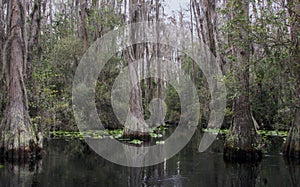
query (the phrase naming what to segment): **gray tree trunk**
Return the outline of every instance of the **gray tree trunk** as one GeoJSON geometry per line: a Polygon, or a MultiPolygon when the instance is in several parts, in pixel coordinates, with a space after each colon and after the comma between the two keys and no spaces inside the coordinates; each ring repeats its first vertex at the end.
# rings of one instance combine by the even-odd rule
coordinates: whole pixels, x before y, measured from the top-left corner
{"type": "Polygon", "coordinates": [[[3,77],[3,73],[2,68],[4,67],[3,60],[3,50],[5,39],[5,35],[6,35],[5,31],[4,20],[4,5],[3,0],[0,0],[0,89],[2,90],[0,94],[0,118],[3,117],[2,114],[3,109],[4,105],[4,99],[6,92],[5,94],[5,89],[3,77]]]}
{"type": "Polygon", "coordinates": [[[25,15],[24,5],[20,0],[11,0],[8,7],[9,12],[8,16],[10,17],[8,25],[8,37],[4,51],[6,67],[6,81],[8,85],[8,102],[7,104],[4,118],[1,124],[0,139],[0,148],[5,157],[19,159],[28,158],[29,156],[36,155],[38,150],[43,146],[38,144],[39,140],[37,138],[36,134],[30,121],[29,112],[28,113],[27,95],[24,80],[24,73],[26,58],[26,52],[25,15]]]}
{"type": "Polygon", "coordinates": [[[87,27],[87,4],[86,0],[80,0],[80,13],[79,11],[81,21],[81,25],[80,36],[82,39],[83,40],[85,49],[87,49],[89,45],[89,41],[87,27]]]}
{"type": "Polygon", "coordinates": [[[251,113],[250,106],[249,93],[250,89],[249,82],[249,71],[250,51],[249,32],[246,28],[249,23],[249,2],[246,0],[244,0],[236,3],[233,11],[233,17],[239,19],[243,18],[237,24],[235,28],[236,29],[232,37],[236,40],[239,40],[239,43],[233,41],[231,49],[233,49],[232,53],[237,59],[233,63],[234,68],[232,70],[236,79],[236,88],[237,92],[238,92],[233,104],[233,121],[228,134],[225,141],[224,150],[224,159],[231,161],[243,160],[241,161],[256,160],[261,160],[262,154],[259,146],[260,140],[255,128],[251,113]],[[243,19],[248,20],[247,22],[242,21],[243,19]]]}
{"type": "Polygon", "coordinates": [[[291,39],[293,43],[293,50],[292,54],[291,63],[292,64],[294,77],[296,78],[296,88],[295,117],[291,128],[288,134],[288,136],[285,145],[284,143],[283,151],[284,155],[300,159],[300,38],[299,40],[300,32],[300,2],[297,0],[288,0],[289,13],[292,21],[291,28],[291,39]]]}
{"type": "MultiPolygon", "coordinates": [[[[129,47],[125,53],[124,51],[125,59],[128,61],[129,75],[131,89],[130,92],[130,111],[135,119],[130,119],[131,123],[129,127],[125,125],[123,136],[131,138],[150,139],[150,136],[149,132],[145,132],[146,128],[147,128],[144,119],[141,92],[140,84],[138,80],[139,73],[137,66],[133,63],[141,58],[144,50],[143,51],[144,44],[134,44],[133,46],[129,47]]],[[[129,0],[129,23],[136,23],[142,20],[142,16],[143,12],[141,10],[138,5],[138,0],[129,0]]],[[[130,31],[130,36],[133,42],[135,41],[135,37],[139,37],[142,31],[137,28],[132,28],[130,31]]],[[[144,1],[140,2],[143,6],[144,1]]]]}
{"type": "Polygon", "coordinates": [[[29,16],[30,20],[28,36],[27,51],[27,62],[26,72],[28,79],[30,79],[32,72],[32,63],[34,59],[34,58],[38,53],[37,57],[41,55],[41,51],[39,47],[39,40],[41,24],[41,0],[35,0],[34,3],[32,10],[29,16]],[[36,51],[35,49],[37,49],[37,52],[36,54],[35,50],[36,51]]]}

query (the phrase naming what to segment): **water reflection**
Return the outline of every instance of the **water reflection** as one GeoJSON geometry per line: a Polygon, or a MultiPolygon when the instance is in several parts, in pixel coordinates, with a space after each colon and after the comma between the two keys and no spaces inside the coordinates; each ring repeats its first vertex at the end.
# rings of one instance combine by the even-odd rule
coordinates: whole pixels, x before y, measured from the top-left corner
{"type": "MultiPolygon", "coordinates": [[[[259,171],[258,166],[259,168],[259,163],[226,163],[226,170],[232,172],[232,175],[228,176],[228,180],[226,181],[230,181],[230,184],[226,184],[226,183],[223,184],[224,186],[241,187],[241,186],[246,187],[252,187],[256,185],[257,181],[258,173],[259,171]]],[[[263,184],[266,185],[266,184],[267,183],[263,184]]]]}
{"type": "Polygon", "coordinates": [[[134,167],[136,168],[131,168],[129,169],[130,171],[129,181],[128,186],[137,187],[142,186],[143,184],[143,171],[142,173],[143,169],[142,168],[134,167]]]}
{"type": "Polygon", "coordinates": [[[197,142],[201,137],[200,133],[196,134],[195,139],[179,153],[170,159],[162,163],[150,167],[136,168],[130,168],[117,165],[107,161],[96,154],[85,143],[78,141],[72,141],[54,140],[50,141],[46,147],[42,162],[32,166],[22,164],[20,165],[4,162],[4,166],[0,167],[0,178],[1,186],[71,186],[131,186],[135,187],[140,186],[189,186],[193,187],[198,186],[300,186],[300,164],[293,161],[283,159],[282,155],[275,153],[271,155],[265,155],[261,163],[254,163],[250,164],[240,163],[224,163],[222,152],[219,152],[222,143],[216,141],[212,147],[207,152],[203,153],[196,152],[198,148],[197,142]]]}
{"type": "Polygon", "coordinates": [[[297,187],[300,186],[300,160],[296,160],[287,158],[285,158],[285,162],[288,168],[290,179],[293,187],[297,187]]]}
{"type": "MultiPolygon", "coordinates": [[[[178,160],[176,164],[176,170],[175,168],[173,169],[177,171],[175,173],[169,174],[167,168],[169,167],[169,163],[165,160],[164,162],[150,167],[136,167],[128,168],[129,172],[128,181],[128,186],[132,187],[149,186],[158,186],[156,187],[165,186],[182,186],[181,180],[182,178],[180,174],[180,161],[178,160]]],[[[148,152],[141,148],[136,150],[135,149],[136,153],[134,156],[135,160],[135,162],[143,162],[143,155],[149,154],[150,155],[159,158],[166,154],[164,150],[163,150],[163,146],[159,146],[157,150],[159,151],[155,153],[148,152]]],[[[129,152],[133,150],[127,150],[126,156],[129,157],[133,155],[129,152]]],[[[128,158],[128,161],[130,162],[134,161],[130,158],[128,158]]],[[[136,165],[138,164],[133,164],[136,165]]]]}
{"type": "Polygon", "coordinates": [[[143,185],[146,186],[153,186],[157,187],[166,186],[174,186],[179,187],[183,186],[183,178],[180,173],[180,162],[177,162],[177,165],[176,172],[174,172],[168,173],[168,162],[164,162],[155,166],[150,167],[145,170],[145,176],[143,185]]]}
{"type": "Polygon", "coordinates": [[[17,162],[12,163],[6,162],[2,163],[0,171],[0,182],[1,186],[9,187],[24,186],[37,186],[37,182],[36,179],[37,175],[41,173],[42,171],[42,161],[40,160],[41,161],[37,161],[34,163],[15,163],[17,162]]]}

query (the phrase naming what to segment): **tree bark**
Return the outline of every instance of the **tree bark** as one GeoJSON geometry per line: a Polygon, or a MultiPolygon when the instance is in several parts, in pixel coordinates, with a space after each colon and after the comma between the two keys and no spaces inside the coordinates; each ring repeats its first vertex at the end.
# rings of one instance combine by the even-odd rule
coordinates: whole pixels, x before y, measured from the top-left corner
{"type": "Polygon", "coordinates": [[[32,63],[36,54],[39,60],[41,57],[41,51],[39,41],[41,25],[41,0],[35,0],[34,3],[32,10],[32,11],[30,14],[30,20],[29,31],[27,53],[26,76],[29,80],[31,78],[32,70],[32,63]],[[35,51],[35,49],[37,49],[37,53],[35,51]]]}
{"type": "Polygon", "coordinates": [[[81,22],[81,28],[80,35],[84,43],[85,50],[86,49],[88,49],[89,43],[88,33],[87,28],[87,4],[86,0],[80,0],[80,13],[79,11],[81,22]]]}
{"type": "Polygon", "coordinates": [[[207,40],[205,36],[204,23],[203,24],[204,20],[203,16],[201,16],[201,10],[203,13],[203,11],[200,7],[200,2],[197,2],[197,0],[192,0],[193,6],[193,11],[195,16],[197,28],[198,37],[201,41],[202,38],[202,40],[206,45],[206,40],[207,40]]]}
{"type": "MultiPolygon", "coordinates": [[[[147,140],[150,138],[150,134],[147,130],[147,125],[144,119],[142,102],[141,97],[141,91],[140,84],[138,81],[138,68],[135,64],[135,61],[140,59],[143,55],[143,44],[133,44],[133,46],[128,47],[127,51],[125,51],[125,58],[128,62],[129,73],[130,85],[131,90],[130,91],[130,111],[133,118],[129,120],[130,124],[126,121],[127,127],[125,124],[123,136],[130,138],[137,138],[147,140]]],[[[136,23],[142,20],[142,15],[143,13],[139,7],[137,0],[129,0],[129,23],[136,23]]],[[[142,37],[141,31],[142,32],[141,28],[131,28],[129,37],[134,41],[136,40],[136,37],[142,37]]],[[[140,2],[143,6],[144,1],[140,2]]]]}
{"type": "MultiPolygon", "coordinates": [[[[163,91],[163,86],[161,66],[161,62],[160,57],[161,59],[160,44],[160,30],[157,26],[156,31],[157,36],[156,51],[156,58],[158,59],[157,66],[157,75],[158,73],[157,88],[158,99],[157,111],[153,114],[156,115],[156,121],[160,124],[155,124],[155,126],[159,126],[164,124],[163,123],[161,120],[163,116],[160,116],[164,113],[162,103],[163,95],[162,97],[163,91]]],[[[160,4],[159,0],[157,0],[155,1],[156,11],[156,21],[158,24],[160,17],[160,4]]]]}
{"type": "Polygon", "coordinates": [[[205,15],[206,19],[207,41],[207,45],[209,46],[210,50],[214,55],[215,56],[217,56],[216,45],[214,33],[215,33],[214,26],[214,24],[213,24],[215,21],[213,17],[213,16],[215,13],[215,0],[205,0],[204,4],[206,8],[205,15]]]}
{"type": "Polygon", "coordinates": [[[299,40],[300,32],[300,5],[299,1],[295,0],[288,0],[288,11],[292,21],[291,26],[291,38],[293,45],[291,61],[294,76],[296,80],[296,87],[295,91],[296,91],[295,114],[294,120],[283,148],[283,152],[285,156],[292,157],[300,159],[300,38],[299,40]]]}
{"type": "MultiPolygon", "coordinates": [[[[192,49],[194,49],[194,30],[193,15],[193,0],[190,0],[190,25],[191,35],[191,39],[192,49]]],[[[192,50],[192,79],[194,83],[195,81],[195,63],[194,61],[195,57],[194,50],[192,50]]]]}
{"type": "Polygon", "coordinates": [[[249,31],[246,29],[249,22],[249,2],[246,0],[239,2],[235,3],[235,7],[233,15],[237,20],[241,19],[237,24],[235,28],[236,29],[233,35],[233,39],[239,41],[239,43],[233,41],[232,52],[237,59],[234,63],[235,68],[232,70],[236,79],[237,85],[235,85],[238,92],[236,97],[233,103],[233,122],[229,130],[229,132],[226,138],[224,148],[224,159],[230,161],[255,161],[261,159],[262,155],[259,145],[260,141],[253,122],[250,108],[249,91],[250,93],[249,78],[249,68],[250,52],[249,31]],[[248,20],[246,23],[242,20],[248,20]]]}
{"type": "Polygon", "coordinates": [[[5,115],[1,125],[0,137],[1,141],[0,146],[1,152],[3,156],[15,159],[22,159],[27,158],[30,156],[36,156],[42,146],[35,133],[29,117],[26,90],[24,80],[24,73],[26,58],[26,52],[25,17],[25,10],[22,1],[16,0],[12,0],[9,4],[9,12],[8,16],[10,17],[8,37],[6,44],[4,53],[7,65],[6,64],[7,70],[6,78],[8,85],[8,102],[6,108],[5,115]],[[37,145],[39,141],[40,145],[37,145]]]}
{"type": "Polygon", "coordinates": [[[0,67],[2,67],[2,63],[3,57],[2,59],[3,53],[2,55],[5,38],[5,34],[4,25],[3,23],[4,23],[3,17],[4,19],[4,14],[3,7],[4,9],[3,4],[4,6],[3,1],[4,0],[0,0],[0,67]]]}
{"type": "Polygon", "coordinates": [[[4,15],[4,5],[3,0],[0,0],[0,88],[2,91],[0,94],[0,120],[3,116],[2,117],[2,113],[4,109],[4,100],[6,92],[5,88],[5,84],[3,78],[3,73],[2,69],[4,68],[3,59],[3,47],[4,47],[6,32],[5,34],[4,15]]]}

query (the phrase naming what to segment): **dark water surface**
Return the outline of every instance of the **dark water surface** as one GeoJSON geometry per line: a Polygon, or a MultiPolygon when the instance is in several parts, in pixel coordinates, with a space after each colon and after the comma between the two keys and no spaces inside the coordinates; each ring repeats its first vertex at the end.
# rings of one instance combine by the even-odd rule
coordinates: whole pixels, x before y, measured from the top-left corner
{"type": "Polygon", "coordinates": [[[77,140],[68,141],[62,140],[51,140],[46,143],[45,152],[42,160],[37,164],[32,166],[26,165],[20,166],[5,162],[0,169],[0,186],[47,186],[51,187],[68,186],[102,186],[106,187],[113,186],[188,186],[194,187],[234,186],[260,186],[281,187],[300,186],[300,165],[286,161],[276,150],[269,154],[265,154],[264,158],[260,163],[252,164],[239,164],[225,163],[221,152],[222,146],[222,141],[216,141],[212,147],[206,153],[199,153],[197,150],[197,138],[193,137],[195,138],[179,153],[165,162],[151,167],[139,168],[130,168],[117,165],[103,159],[88,148],[86,144],[77,140]]]}

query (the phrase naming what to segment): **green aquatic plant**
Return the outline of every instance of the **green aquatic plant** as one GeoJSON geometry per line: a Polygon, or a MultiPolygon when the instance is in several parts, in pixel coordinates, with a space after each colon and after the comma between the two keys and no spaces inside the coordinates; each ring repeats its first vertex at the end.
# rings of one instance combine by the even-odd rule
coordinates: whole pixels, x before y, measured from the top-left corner
{"type": "MultiPolygon", "coordinates": [[[[262,137],[271,136],[276,136],[283,137],[283,138],[287,137],[288,131],[283,131],[275,130],[271,131],[265,130],[258,130],[258,134],[262,135],[262,137]]],[[[208,128],[206,129],[202,129],[204,133],[205,132],[216,134],[228,134],[228,129],[214,129],[208,128]]]]}
{"type": "Polygon", "coordinates": [[[163,137],[163,135],[158,133],[150,132],[150,136],[153,138],[159,138],[163,137]]]}
{"type": "Polygon", "coordinates": [[[128,143],[139,145],[143,143],[143,141],[136,139],[133,140],[128,143]]]}
{"type": "Polygon", "coordinates": [[[157,146],[158,145],[162,145],[165,144],[165,141],[156,141],[157,146]]]}
{"type": "Polygon", "coordinates": [[[281,131],[275,130],[271,131],[263,130],[258,130],[258,134],[262,135],[263,137],[266,136],[277,136],[281,137],[286,138],[288,133],[287,131],[281,131]]]}
{"type": "Polygon", "coordinates": [[[216,129],[209,128],[205,129],[202,129],[204,133],[205,132],[206,132],[214,134],[227,134],[228,133],[228,129],[216,129]]]}

